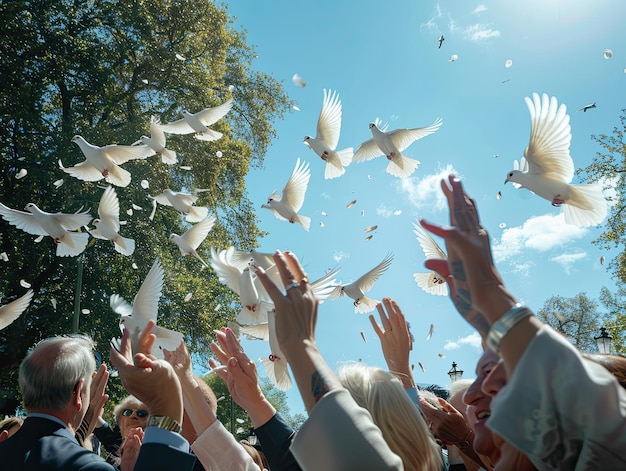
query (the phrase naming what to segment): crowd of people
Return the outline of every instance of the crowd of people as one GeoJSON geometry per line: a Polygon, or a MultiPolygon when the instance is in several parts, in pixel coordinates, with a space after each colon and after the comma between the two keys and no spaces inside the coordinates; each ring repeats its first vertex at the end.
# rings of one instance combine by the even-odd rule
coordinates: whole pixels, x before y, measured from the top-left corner
{"type": "Polygon", "coordinates": [[[345,365],[336,374],[326,362],[315,341],[318,304],[303,268],[291,252],[276,252],[273,257],[286,290],[280,289],[260,267],[255,270],[275,305],[277,341],[289,364],[309,416],[297,433],[287,424],[261,391],[254,362],[247,356],[233,331],[226,327],[217,331],[210,366],[225,382],[234,400],[248,413],[261,446],[257,448],[236,440],[216,418],[216,397],[202,379],[193,375],[190,356],[184,342],[174,351],[164,351],[164,361],[152,356],[154,322],[147,324],[133,353],[128,332],[124,332],[119,345],[111,343],[110,360],[129,395],[115,407],[115,428],[102,420],[109,371],[104,363],[96,370],[91,339],[80,335],[45,339],[31,350],[21,364],[19,379],[26,419],[8,418],[0,423],[0,468],[14,470],[194,470],[464,470],[626,470],[626,400],[624,359],[616,356],[582,354],[560,335],[539,320],[507,290],[493,262],[488,233],[481,224],[475,201],[466,194],[460,181],[452,175],[441,184],[450,209],[449,225],[441,226],[422,220],[422,227],[445,240],[448,260],[429,260],[426,265],[447,280],[455,309],[482,336],[484,351],[476,366],[476,380],[454,383],[449,402],[416,389],[409,360],[412,343],[406,318],[397,303],[388,297],[377,308],[379,317],[369,316],[387,362],[386,369],[357,363],[345,365]],[[106,451],[106,461],[96,452],[100,444],[106,451]]]}

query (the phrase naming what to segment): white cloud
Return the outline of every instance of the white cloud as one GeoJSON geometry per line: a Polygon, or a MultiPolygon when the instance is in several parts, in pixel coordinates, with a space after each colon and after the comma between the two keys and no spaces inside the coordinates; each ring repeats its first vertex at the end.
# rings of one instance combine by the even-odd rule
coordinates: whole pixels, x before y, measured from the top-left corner
{"type": "Polygon", "coordinates": [[[437,20],[443,17],[443,14],[440,6],[437,2],[435,9],[434,16],[432,17],[426,22],[420,25],[422,29],[432,31],[436,31],[440,30],[437,24],[437,20]]]}
{"type": "Polygon", "coordinates": [[[451,340],[447,340],[443,348],[446,350],[455,350],[460,348],[464,346],[469,346],[478,349],[482,349],[482,342],[481,337],[476,331],[467,336],[459,338],[455,341],[451,340]]]}
{"type": "Polygon", "coordinates": [[[495,38],[499,38],[501,35],[500,31],[491,29],[488,25],[482,24],[475,24],[465,28],[463,32],[465,38],[473,42],[480,42],[489,39],[495,38]]]}
{"type": "Polygon", "coordinates": [[[574,240],[580,239],[588,233],[587,229],[578,227],[573,225],[565,224],[563,214],[559,213],[558,215],[548,214],[531,218],[524,222],[522,226],[509,228],[504,230],[500,239],[495,239],[492,248],[496,264],[516,257],[528,250],[543,252],[565,245],[574,240]]]}
{"type": "Polygon", "coordinates": [[[569,275],[573,264],[577,261],[587,257],[586,252],[578,252],[576,253],[565,253],[554,257],[550,259],[550,260],[562,265],[566,273],[569,275]]]}
{"type": "Polygon", "coordinates": [[[395,210],[387,207],[382,204],[376,209],[377,216],[378,215],[382,217],[387,218],[395,214],[395,210]]]}
{"type": "Polygon", "coordinates": [[[325,199],[330,199],[330,195],[328,193],[324,192],[322,194],[321,192],[321,197],[325,199]]]}
{"type": "Polygon", "coordinates": [[[422,209],[422,206],[426,206],[430,209],[441,211],[447,209],[447,201],[441,190],[440,184],[441,180],[446,178],[451,174],[458,174],[451,164],[447,164],[445,168],[441,169],[438,173],[424,176],[423,178],[413,177],[401,179],[399,183],[400,187],[400,191],[407,194],[410,203],[418,209],[422,209]]]}
{"type": "Polygon", "coordinates": [[[333,254],[333,259],[338,263],[342,260],[350,258],[350,254],[346,252],[335,250],[333,254]]]}
{"type": "Polygon", "coordinates": [[[483,4],[479,4],[472,12],[472,14],[477,14],[487,10],[487,7],[483,4]]]}

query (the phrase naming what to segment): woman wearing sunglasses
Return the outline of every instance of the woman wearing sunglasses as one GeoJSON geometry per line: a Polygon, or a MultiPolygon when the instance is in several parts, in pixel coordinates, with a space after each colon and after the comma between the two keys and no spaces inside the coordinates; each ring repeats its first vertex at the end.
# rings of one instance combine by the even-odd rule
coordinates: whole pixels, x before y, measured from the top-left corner
{"type": "MultiPolygon", "coordinates": [[[[121,443],[117,453],[111,453],[118,456],[109,456],[118,462],[115,464],[124,471],[125,463],[121,459],[124,455],[125,451],[132,449],[131,454],[135,455],[143,439],[143,431],[146,427],[148,422],[149,412],[146,405],[144,404],[135,397],[131,395],[124,398],[114,409],[114,417],[121,436],[121,443]]],[[[135,457],[130,459],[130,464],[134,464],[134,459],[135,457]]]]}

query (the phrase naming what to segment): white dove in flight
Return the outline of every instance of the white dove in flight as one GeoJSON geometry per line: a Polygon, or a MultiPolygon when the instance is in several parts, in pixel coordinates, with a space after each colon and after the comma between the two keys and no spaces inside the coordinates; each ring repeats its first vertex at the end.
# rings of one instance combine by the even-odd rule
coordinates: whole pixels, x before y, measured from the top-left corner
{"type": "Polygon", "coordinates": [[[293,172],[283,190],[282,195],[274,194],[269,195],[267,204],[263,204],[262,208],[270,209],[278,219],[287,220],[291,223],[299,223],[308,232],[311,221],[310,217],[299,215],[298,212],[301,208],[303,204],[306,190],[310,179],[310,172],[308,163],[304,162],[300,163],[300,159],[298,158],[293,172]]]}
{"type": "MultiPolygon", "coordinates": [[[[164,192],[154,197],[155,201],[162,205],[174,207],[177,210],[185,215],[185,219],[189,222],[199,222],[205,219],[208,215],[208,207],[194,206],[199,196],[180,192],[175,192],[170,189],[166,189],[164,192]]],[[[149,218],[153,219],[156,208],[153,205],[153,210],[149,218]]]]}
{"type": "Polygon", "coordinates": [[[174,233],[170,235],[169,240],[176,244],[180,250],[182,256],[192,256],[198,259],[204,267],[209,267],[196,251],[199,246],[205,239],[213,227],[216,221],[215,216],[211,215],[190,228],[181,236],[174,233]]]}
{"type": "Polygon", "coordinates": [[[187,111],[182,112],[183,118],[170,123],[160,125],[163,131],[170,134],[186,134],[195,133],[195,137],[200,140],[209,141],[214,141],[221,138],[224,134],[208,128],[226,115],[231,109],[233,105],[232,99],[230,99],[217,107],[207,108],[194,114],[187,111]]]}
{"type": "MultiPolygon", "coordinates": [[[[132,306],[125,301],[121,296],[114,294],[110,296],[110,306],[117,313],[121,315],[120,324],[120,330],[126,328],[129,332],[131,339],[133,351],[138,351],[139,334],[145,327],[149,320],[157,320],[159,298],[161,297],[164,277],[164,272],[158,257],[152,266],[134,299],[132,306]]],[[[184,339],[182,333],[156,326],[152,332],[157,336],[153,349],[152,354],[158,358],[163,359],[163,349],[174,351],[184,339]]]]}
{"type": "Polygon", "coordinates": [[[93,217],[86,211],[72,214],[62,213],[48,213],[39,209],[34,203],[28,203],[25,209],[29,212],[20,211],[9,208],[0,203],[0,215],[12,225],[32,235],[43,236],[50,235],[57,246],[56,255],[61,257],[76,256],[83,252],[89,240],[89,234],[85,232],[73,232],[81,227],[88,225],[93,217]]]}
{"type": "Polygon", "coordinates": [[[508,173],[505,182],[514,182],[547,200],[557,207],[563,205],[565,223],[583,227],[599,225],[607,215],[607,203],[599,184],[570,184],[574,175],[574,164],[569,152],[571,137],[570,119],[564,104],[558,105],[556,97],[549,97],[544,93],[541,98],[536,92],[531,99],[525,98],[531,117],[531,132],[529,144],[524,151],[524,161],[519,167],[527,167],[528,171],[514,170],[508,173]]]}
{"type": "Polygon", "coordinates": [[[267,357],[260,358],[261,363],[264,365],[265,371],[267,376],[278,389],[285,391],[292,387],[292,381],[288,369],[288,364],[278,342],[275,330],[275,318],[276,314],[274,309],[271,309],[268,314],[268,335],[271,354],[267,357]]]}
{"type": "Polygon", "coordinates": [[[132,145],[136,145],[142,143],[151,148],[156,154],[160,155],[163,163],[170,165],[177,163],[177,157],[176,152],[165,148],[166,142],[165,134],[160,124],[159,118],[156,116],[152,116],[150,123],[150,137],[146,136],[142,136],[139,141],[136,142],[132,145]]]}
{"type": "Polygon", "coordinates": [[[363,162],[380,156],[385,155],[389,161],[385,172],[397,177],[402,178],[410,176],[418,167],[419,161],[407,157],[401,153],[417,140],[434,133],[442,126],[442,121],[439,117],[433,124],[427,127],[408,129],[397,129],[389,132],[381,131],[376,124],[371,122],[369,126],[374,139],[367,140],[358,147],[353,157],[353,162],[363,162]]]}
{"type": "MultiPolygon", "coordinates": [[[[415,281],[422,290],[434,295],[447,296],[448,292],[448,288],[446,282],[438,273],[432,271],[427,273],[414,273],[413,276],[415,281]]],[[[446,254],[423,227],[418,223],[413,223],[414,228],[414,232],[426,257],[426,260],[436,259],[447,260],[446,254]]]]}
{"type": "Polygon", "coordinates": [[[304,144],[311,148],[319,157],[326,162],[325,169],[325,179],[331,179],[339,177],[345,173],[345,168],[352,162],[353,148],[350,147],[340,151],[335,151],[339,140],[342,114],[342,106],[337,93],[324,89],[324,98],[321,111],[317,123],[317,133],[315,138],[307,135],[304,139],[304,144]]]}
{"type": "Polygon", "coordinates": [[[109,186],[105,190],[100,200],[98,210],[99,218],[93,219],[93,224],[96,228],[89,231],[93,237],[105,240],[109,240],[114,246],[116,251],[122,255],[129,256],[133,254],[135,249],[135,243],[134,239],[122,237],[119,233],[120,228],[119,211],[119,200],[113,187],[109,186]]]}
{"type": "Polygon", "coordinates": [[[353,282],[348,284],[340,284],[334,287],[333,291],[329,294],[328,299],[337,299],[344,294],[353,299],[356,313],[367,313],[373,311],[380,302],[365,295],[368,291],[370,291],[375,283],[379,278],[390,266],[393,259],[393,254],[388,254],[378,265],[353,282]]]}
{"type": "Polygon", "coordinates": [[[32,289],[29,289],[24,295],[9,303],[0,307],[0,330],[4,329],[16,320],[28,307],[32,299],[34,293],[32,289]]]}
{"type": "Polygon", "coordinates": [[[117,145],[113,144],[101,147],[96,146],[89,143],[80,135],[76,135],[70,140],[79,146],[86,160],[66,169],[59,158],[60,168],[65,172],[78,179],[85,181],[98,181],[104,178],[109,183],[116,186],[123,187],[128,186],[131,180],[131,176],[129,172],[119,166],[130,160],[143,159],[155,155],[155,151],[146,145],[117,145]]]}

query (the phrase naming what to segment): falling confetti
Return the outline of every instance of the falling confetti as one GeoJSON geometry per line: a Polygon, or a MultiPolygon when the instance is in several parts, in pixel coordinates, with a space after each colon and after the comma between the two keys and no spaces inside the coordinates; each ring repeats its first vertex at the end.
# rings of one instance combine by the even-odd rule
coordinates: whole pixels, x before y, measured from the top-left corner
{"type": "Polygon", "coordinates": [[[327,213],[323,211],[322,210],[321,215],[326,217],[327,215],[327,213]]]}
{"type": "Polygon", "coordinates": [[[177,53],[175,56],[178,60],[184,61],[186,60],[185,57],[180,54],[177,53]]]}
{"type": "Polygon", "coordinates": [[[418,365],[422,371],[423,372],[425,372],[425,369],[424,365],[420,362],[418,362],[418,365]]]}
{"type": "Polygon", "coordinates": [[[499,154],[494,154],[493,157],[495,158],[499,158],[500,157],[499,154]]]}
{"type": "Polygon", "coordinates": [[[373,235],[370,235],[366,237],[365,240],[366,241],[368,241],[372,239],[373,235]]]}
{"type": "Polygon", "coordinates": [[[297,105],[293,105],[292,108],[296,111],[301,111],[301,110],[297,105]]]}
{"type": "Polygon", "coordinates": [[[140,184],[143,189],[148,189],[149,187],[149,183],[146,179],[142,180],[140,184]]]}
{"type": "Polygon", "coordinates": [[[497,195],[497,199],[500,200],[502,199],[502,195],[501,191],[498,191],[497,195]]]}
{"type": "Polygon", "coordinates": [[[223,154],[222,152],[218,150],[215,155],[216,155],[216,157],[220,158],[224,155],[223,154]]]}
{"type": "Polygon", "coordinates": [[[88,313],[89,315],[91,311],[88,309],[85,308],[81,310],[81,313],[87,315],[88,313]]]}
{"type": "Polygon", "coordinates": [[[612,59],[613,55],[613,51],[610,49],[606,49],[603,51],[603,55],[604,59],[608,60],[612,59]]]}
{"type": "Polygon", "coordinates": [[[245,422],[244,420],[240,418],[236,418],[237,423],[242,424],[245,422]]]}
{"type": "Polygon", "coordinates": [[[217,304],[214,309],[214,311],[219,311],[221,308],[221,304],[217,304]]]}
{"type": "Polygon", "coordinates": [[[600,259],[600,264],[603,265],[605,261],[605,257],[603,256],[601,256],[600,259]]]}
{"type": "Polygon", "coordinates": [[[133,203],[132,206],[133,209],[136,210],[140,210],[144,209],[142,207],[137,205],[133,203]]]}
{"type": "Polygon", "coordinates": [[[246,430],[242,427],[238,427],[236,430],[236,433],[239,434],[243,434],[245,431],[246,430]]]}
{"type": "Polygon", "coordinates": [[[130,216],[134,215],[133,214],[133,210],[134,209],[130,208],[125,212],[130,216]]]}
{"type": "Polygon", "coordinates": [[[21,279],[20,281],[20,285],[25,288],[27,288],[27,289],[31,287],[31,284],[26,281],[27,280],[21,279]]]}
{"type": "Polygon", "coordinates": [[[431,323],[429,329],[426,339],[426,340],[430,340],[431,339],[434,332],[434,324],[431,323]]]}
{"type": "Polygon", "coordinates": [[[307,86],[307,82],[303,80],[301,76],[297,73],[293,75],[292,80],[292,81],[295,85],[299,87],[304,88],[307,86]]]}
{"type": "Polygon", "coordinates": [[[361,210],[361,217],[364,217],[365,215],[365,211],[363,210],[361,210]]]}
{"type": "Polygon", "coordinates": [[[377,229],[379,227],[376,225],[372,226],[370,226],[364,229],[364,232],[369,233],[367,232],[371,232],[377,229]]]}
{"type": "Polygon", "coordinates": [[[8,262],[9,259],[7,254],[6,252],[2,252],[1,254],[0,252],[0,259],[5,262],[8,262]]]}
{"type": "Polygon", "coordinates": [[[453,54],[448,61],[449,62],[454,62],[458,59],[458,55],[457,54],[453,54]]]}
{"type": "Polygon", "coordinates": [[[372,178],[372,176],[371,175],[367,175],[367,178],[371,180],[372,178]]]}
{"type": "Polygon", "coordinates": [[[402,214],[402,210],[395,210],[393,214],[397,216],[401,215],[402,214]]]}
{"type": "Polygon", "coordinates": [[[187,171],[191,170],[191,167],[189,166],[180,166],[179,168],[183,170],[189,170],[187,171]]]}
{"type": "Polygon", "coordinates": [[[37,237],[34,241],[35,243],[39,243],[43,240],[44,236],[41,236],[37,237]]]}
{"type": "Polygon", "coordinates": [[[438,356],[443,359],[447,356],[446,355],[441,353],[438,353],[438,356]]]}
{"type": "Polygon", "coordinates": [[[53,307],[53,311],[54,309],[56,312],[57,306],[57,300],[55,298],[51,298],[51,300],[50,300],[53,307]]]}
{"type": "Polygon", "coordinates": [[[320,221],[319,223],[319,227],[323,228],[324,227],[325,227],[324,223],[320,221]]]}
{"type": "Polygon", "coordinates": [[[367,343],[367,341],[364,331],[361,331],[360,334],[364,342],[367,343]]]}
{"type": "Polygon", "coordinates": [[[132,266],[132,268],[136,270],[137,268],[138,270],[138,267],[136,263],[133,263],[132,266]]]}
{"type": "Polygon", "coordinates": [[[501,223],[498,225],[500,226],[498,227],[502,229],[506,227],[506,223],[501,223]]]}
{"type": "Polygon", "coordinates": [[[235,88],[235,86],[231,84],[231,85],[228,86],[228,90],[229,92],[233,92],[235,88]]]}
{"type": "Polygon", "coordinates": [[[506,68],[510,68],[512,66],[513,62],[511,59],[507,59],[509,60],[506,60],[505,65],[506,68]]]}
{"type": "Polygon", "coordinates": [[[184,302],[188,302],[192,299],[193,293],[188,293],[184,298],[184,302]]]}
{"type": "Polygon", "coordinates": [[[142,79],[142,82],[147,85],[148,83],[149,85],[149,81],[146,79],[142,79]]]}
{"type": "Polygon", "coordinates": [[[355,200],[357,199],[353,200],[346,205],[346,208],[350,208],[356,204],[357,200],[355,200]]]}
{"type": "Polygon", "coordinates": [[[27,170],[22,168],[16,175],[15,178],[18,179],[24,178],[27,174],[28,173],[27,170]]]}
{"type": "Polygon", "coordinates": [[[64,181],[63,179],[58,179],[60,180],[56,180],[53,184],[56,188],[58,188],[63,185],[64,181]]]}

